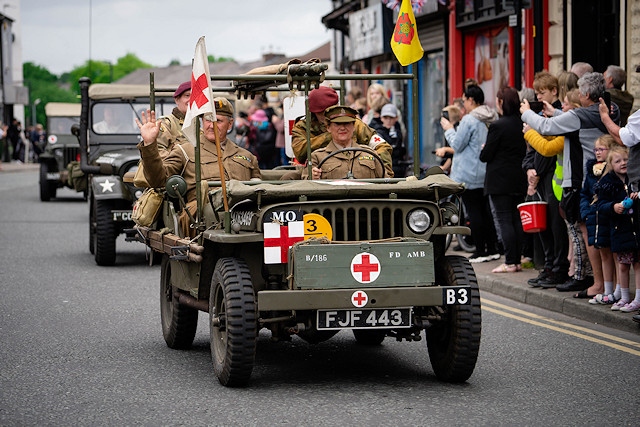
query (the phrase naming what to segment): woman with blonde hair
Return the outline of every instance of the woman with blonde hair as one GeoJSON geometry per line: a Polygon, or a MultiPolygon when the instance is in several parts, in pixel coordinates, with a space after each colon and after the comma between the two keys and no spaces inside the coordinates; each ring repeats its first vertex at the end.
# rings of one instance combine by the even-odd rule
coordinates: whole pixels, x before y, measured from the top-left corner
{"type": "Polygon", "coordinates": [[[369,125],[374,117],[379,117],[379,110],[377,114],[374,107],[379,105],[380,107],[385,104],[390,102],[386,95],[386,91],[383,85],[378,83],[374,83],[369,86],[367,93],[367,108],[368,110],[362,120],[368,125],[369,125]]]}

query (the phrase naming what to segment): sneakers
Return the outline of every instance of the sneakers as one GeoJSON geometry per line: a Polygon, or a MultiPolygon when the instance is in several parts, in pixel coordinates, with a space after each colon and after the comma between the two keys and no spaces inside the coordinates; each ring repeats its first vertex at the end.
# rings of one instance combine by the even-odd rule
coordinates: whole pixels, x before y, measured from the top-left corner
{"type": "Polygon", "coordinates": [[[617,301],[614,295],[612,294],[604,295],[606,294],[597,294],[595,297],[588,301],[591,304],[613,304],[617,301]]]}
{"type": "Polygon", "coordinates": [[[537,283],[541,280],[546,279],[551,273],[552,275],[551,269],[546,269],[541,270],[539,274],[536,278],[529,279],[527,282],[530,286],[535,287],[539,287],[541,286],[537,283]]]}
{"type": "Polygon", "coordinates": [[[628,304],[629,304],[629,302],[621,299],[616,302],[616,303],[612,305],[611,310],[614,311],[619,311],[628,304]]]}
{"type": "Polygon", "coordinates": [[[477,263],[486,262],[494,260],[498,260],[500,258],[500,254],[499,253],[487,255],[482,255],[477,253],[473,253],[468,259],[470,263],[477,263]]]}
{"type": "Polygon", "coordinates": [[[621,307],[619,311],[627,313],[638,311],[640,308],[640,301],[639,301],[634,300],[629,303],[621,307]]]}
{"type": "Polygon", "coordinates": [[[538,281],[538,285],[543,288],[546,289],[552,288],[556,288],[556,286],[565,284],[568,280],[568,275],[565,273],[557,273],[553,272],[546,278],[538,281]]]}

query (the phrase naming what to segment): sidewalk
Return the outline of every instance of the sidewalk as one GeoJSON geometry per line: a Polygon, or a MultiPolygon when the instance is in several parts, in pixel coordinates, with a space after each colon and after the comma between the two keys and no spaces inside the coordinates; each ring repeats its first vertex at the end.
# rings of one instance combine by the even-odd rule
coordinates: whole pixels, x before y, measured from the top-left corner
{"type": "MultiPolygon", "coordinates": [[[[539,271],[535,269],[528,269],[515,273],[491,273],[492,269],[504,262],[504,256],[500,260],[488,262],[472,264],[476,273],[480,290],[488,292],[511,299],[515,301],[535,306],[560,313],[592,323],[606,326],[612,328],[640,334],[640,325],[632,320],[632,316],[639,313],[625,313],[612,311],[610,305],[593,305],[588,303],[588,299],[573,298],[574,292],[560,292],[555,289],[534,288],[528,285],[527,280],[538,276],[539,271]]],[[[470,256],[465,252],[457,252],[449,250],[446,255],[457,255],[470,256]]],[[[635,287],[631,282],[631,291],[633,296],[635,287]]]]}
{"type": "Polygon", "coordinates": [[[39,163],[26,163],[28,164],[22,163],[4,162],[0,162],[0,173],[17,172],[30,171],[34,170],[38,170],[40,166],[39,163]]]}

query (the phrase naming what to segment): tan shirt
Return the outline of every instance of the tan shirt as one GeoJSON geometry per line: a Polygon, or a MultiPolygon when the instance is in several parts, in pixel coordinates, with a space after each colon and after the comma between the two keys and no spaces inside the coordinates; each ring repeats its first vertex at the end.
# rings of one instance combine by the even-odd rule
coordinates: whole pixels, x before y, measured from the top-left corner
{"type": "MultiPolygon", "coordinates": [[[[168,178],[173,175],[182,175],[187,183],[187,202],[195,200],[196,196],[195,153],[195,147],[189,143],[174,146],[163,161],[156,142],[146,146],[142,142],[137,145],[140,151],[145,175],[150,186],[154,188],[164,187],[168,178]]],[[[246,181],[253,179],[262,179],[256,157],[248,151],[239,147],[227,138],[223,143],[223,163],[225,171],[225,178],[246,181]]],[[[220,173],[215,144],[201,136],[201,148],[200,152],[201,168],[201,177],[203,181],[220,180],[220,173]]]]}
{"type": "MultiPolygon", "coordinates": [[[[337,154],[326,161],[321,167],[322,170],[321,179],[340,179],[347,178],[350,169],[355,179],[383,178],[383,168],[380,162],[364,147],[362,151],[347,151],[337,154]]],[[[326,147],[319,149],[311,153],[311,162],[314,167],[318,167],[320,162],[334,152],[340,149],[332,140],[326,147]]],[[[351,146],[357,148],[357,143],[351,146]]]]}

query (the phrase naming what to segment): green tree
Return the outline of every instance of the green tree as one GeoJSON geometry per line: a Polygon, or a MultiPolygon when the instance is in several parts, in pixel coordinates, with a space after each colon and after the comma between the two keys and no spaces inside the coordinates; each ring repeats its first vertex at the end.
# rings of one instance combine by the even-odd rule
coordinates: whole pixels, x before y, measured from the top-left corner
{"type": "Polygon", "coordinates": [[[40,99],[40,103],[36,106],[36,122],[46,126],[46,118],[44,106],[49,102],[79,102],[76,93],[62,86],[58,77],[50,72],[45,68],[31,62],[23,63],[23,75],[25,84],[29,89],[29,105],[25,106],[25,126],[33,124],[32,107],[36,99],[40,99]]]}

